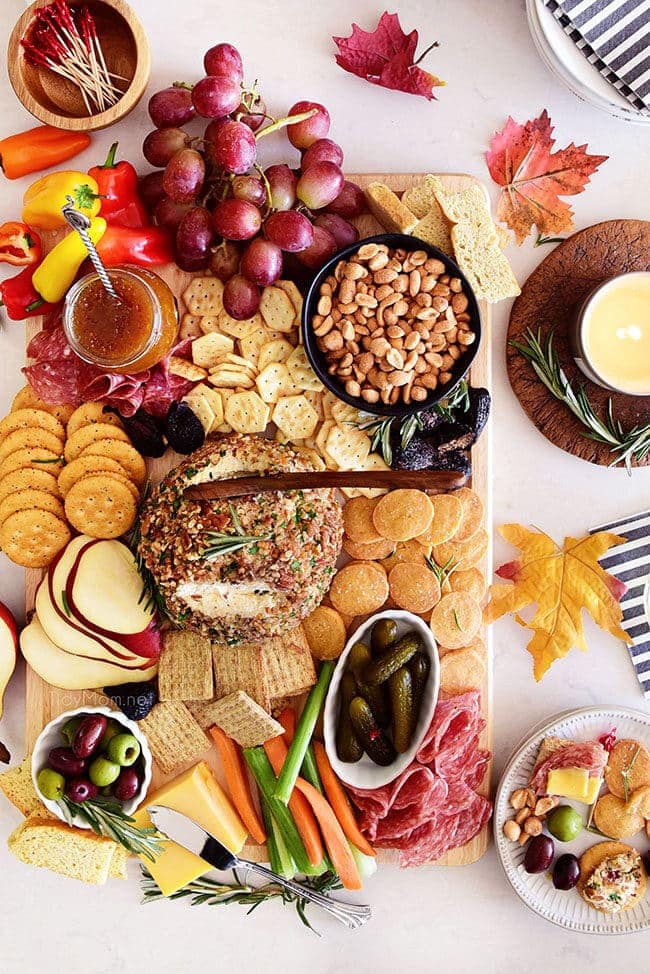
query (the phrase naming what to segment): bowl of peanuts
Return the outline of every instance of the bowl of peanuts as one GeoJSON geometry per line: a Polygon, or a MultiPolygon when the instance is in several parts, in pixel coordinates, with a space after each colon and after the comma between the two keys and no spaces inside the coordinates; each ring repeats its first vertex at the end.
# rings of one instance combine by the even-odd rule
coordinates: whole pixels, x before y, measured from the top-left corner
{"type": "Polygon", "coordinates": [[[476,355],[482,335],[478,302],[467,280],[451,258],[418,238],[394,232],[363,239],[337,253],[316,275],[305,298],[302,323],[305,350],[318,377],[335,396],[365,412],[387,416],[407,416],[447,398],[468,371],[476,355]]]}

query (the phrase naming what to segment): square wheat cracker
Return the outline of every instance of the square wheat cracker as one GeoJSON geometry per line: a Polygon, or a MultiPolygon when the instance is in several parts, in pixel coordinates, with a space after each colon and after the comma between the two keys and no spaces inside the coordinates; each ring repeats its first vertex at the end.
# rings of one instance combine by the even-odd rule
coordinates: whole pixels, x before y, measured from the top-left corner
{"type": "Polygon", "coordinates": [[[283,727],[243,691],[239,690],[218,700],[212,705],[211,713],[214,718],[214,723],[243,748],[262,745],[271,738],[281,735],[284,731],[283,727]]]}
{"type": "Polygon", "coordinates": [[[212,649],[216,697],[220,698],[241,689],[268,712],[270,705],[270,697],[262,665],[262,658],[257,644],[240,644],[236,646],[229,646],[222,644],[213,644],[212,649]]]}
{"type": "Polygon", "coordinates": [[[258,650],[261,654],[262,666],[266,687],[271,699],[299,694],[310,688],[316,681],[316,673],[308,642],[301,625],[283,637],[276,637],[259,644],[258,650]]]}
{"type": "Polygon", "coordinates": [[[158,675],[159,697],[162,701],[211,699],[213,695],[213,676],[211,646],[207,638],[191,631],[179,631],[171,630],[163,634],[163,646],[160,658],[158,675]]]}
{"type": "Polygon", "coordinates": [[[211,745],[201,728],[184,703],[179,701],[164,701],[155,705],[147,716],[140,721],[140,726],[146,736],[154,759],[164,773],[168,774],[199,759],[211,745]]]}

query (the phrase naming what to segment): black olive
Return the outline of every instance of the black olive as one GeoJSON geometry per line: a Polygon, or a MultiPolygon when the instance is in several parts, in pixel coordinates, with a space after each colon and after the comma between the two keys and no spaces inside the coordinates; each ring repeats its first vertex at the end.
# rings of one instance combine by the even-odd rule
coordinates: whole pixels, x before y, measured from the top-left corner
{"type": "Polygon", "coordinates": [[[105,406],[103,412],[111,412],[119,415],[124,428],[138,452],[145,456],[155,458],[160,457],[165,453],[166,445],[163,435],[163,422],[141,408],[131,417],[123,417],[115,407],[105,406]]]}
{"type": "Polygon", "coordinates": [[[182,401],[174,401],[170,407],[165,422],[165,433],[169,444],[176,452],[186,455],[201,447],[205,440],[205,432],[202,424],[188,404],[182,401]]]}

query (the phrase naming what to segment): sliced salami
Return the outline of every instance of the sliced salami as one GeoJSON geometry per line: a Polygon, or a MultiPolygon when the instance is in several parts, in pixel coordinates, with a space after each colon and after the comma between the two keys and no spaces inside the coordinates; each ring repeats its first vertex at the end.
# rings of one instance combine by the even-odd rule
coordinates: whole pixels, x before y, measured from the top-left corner
{"type": "Polygon", "coordinates": [[[579,742],[563,743],[559,746],[544,760],[536,766],[530,780],[530,785],[537,794],[545,794],[548,775],[551,770],[573,767],[588,770],[590,777],[601,777],[608,760],[608,753],[601,743],[597,741],[579,742]]]}

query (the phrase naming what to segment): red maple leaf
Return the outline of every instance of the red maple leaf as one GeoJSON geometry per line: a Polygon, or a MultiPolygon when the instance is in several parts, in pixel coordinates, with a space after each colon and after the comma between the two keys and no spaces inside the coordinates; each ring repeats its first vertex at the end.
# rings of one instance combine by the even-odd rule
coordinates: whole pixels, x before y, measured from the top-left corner
{"type": "Polygon", "coordinates": [[[444,81],[416,66],[437,43],[431,44],[415,62],[414,58],[419,36],[416,29],[405,35],[402,29],[397,15],[384,12],[374,32],[366,32],[356,24],[352,24],[352,34],[349,38],[337,37],[332,38],[340,51],[335,60],[345,70],[372,83],[389,89],[419,95],[430,100],[434,99],[433,87],[445,85],[444,81]]]}
{"type": "Polygon", "coordinates": [[[497,215],[515,234],[517,243],[521,244],[535,225],[540,234],[557,234],[573,229],[573,210],[559,196],[576,195],[583,191],[591,176],[608,157],[587,154],[587,145],[576,146],[573,142],[563,149],[552,152],[555,141],[552,137],[553,129],[548,113],[545,109],[537,118],[520,125],[509,117],[502,131],[495,134],[485,158],[493,180],[503,188],[497,207],[497,215]]]}

